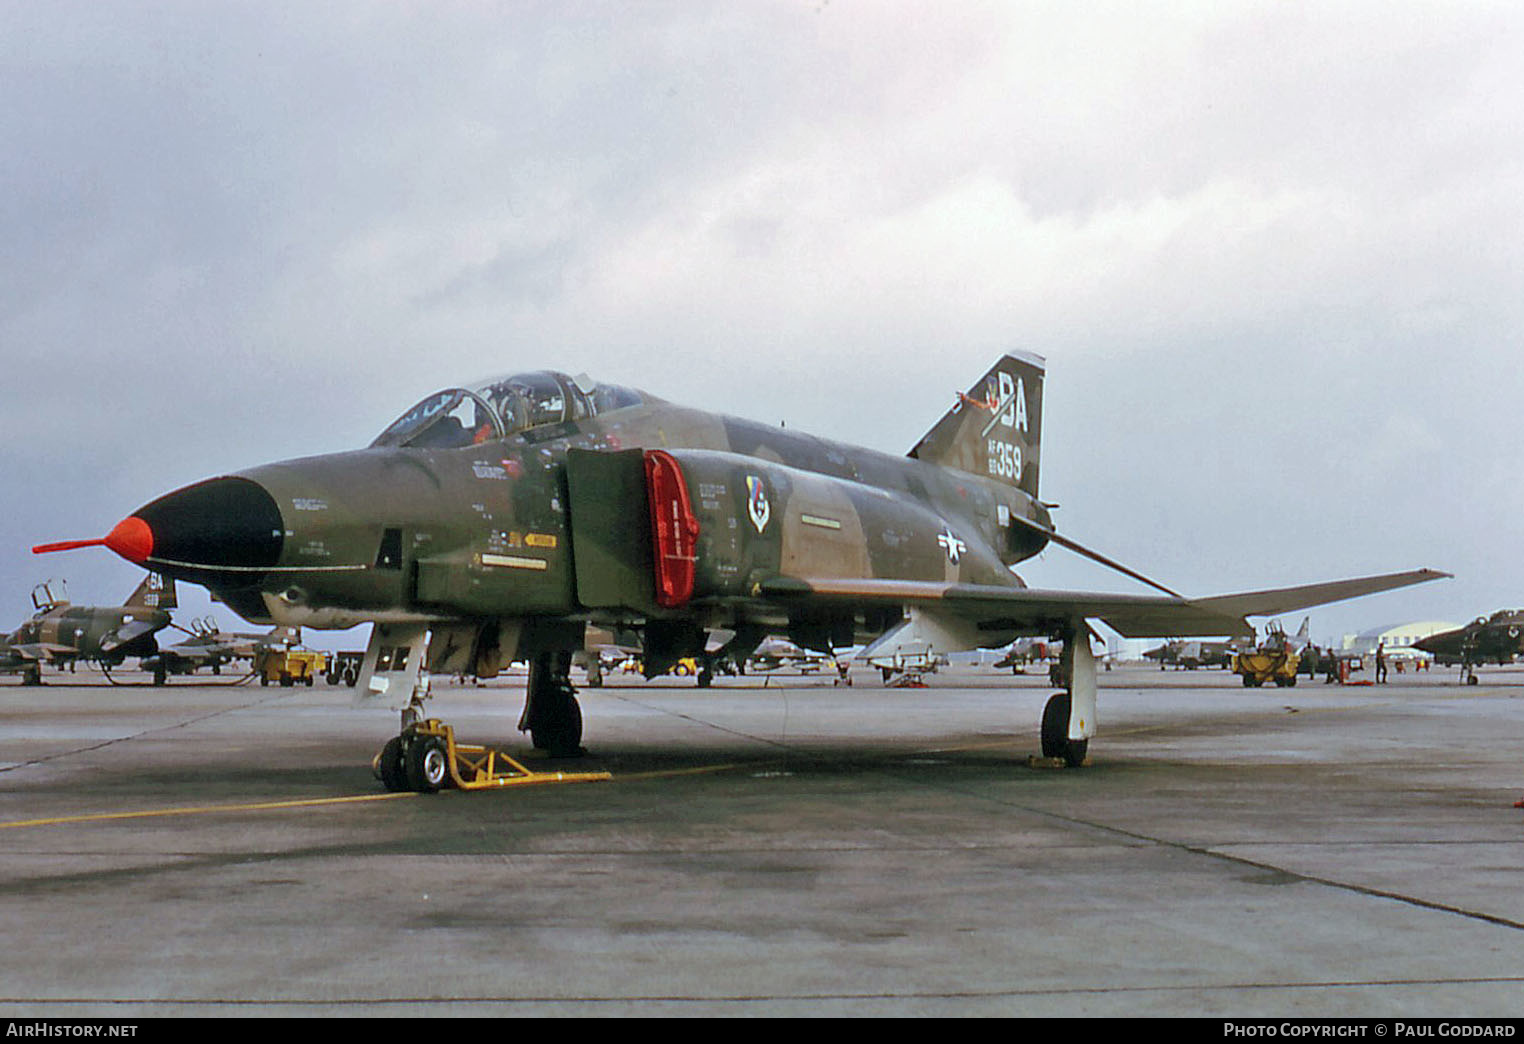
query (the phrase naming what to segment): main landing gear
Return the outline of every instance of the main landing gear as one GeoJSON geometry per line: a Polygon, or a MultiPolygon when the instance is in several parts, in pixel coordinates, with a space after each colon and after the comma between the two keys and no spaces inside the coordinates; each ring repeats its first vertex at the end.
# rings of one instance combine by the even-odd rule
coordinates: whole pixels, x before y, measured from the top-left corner
{"type": "Polygon", "coordinates": [[[1096,731],[1097,680],[1094,657],[1090,647],[1088,627],[1081,621],[1063,634],[1063,651],[1056,669],[1059,684],[1065,684],[1067,690],[1052,695],[1045,706],[1041,723],[1041,749],[1043,757],[1061,760],[1070,768],[1084,764],[1088,749],[1088,740],[1096,731]]]}
{"type": "Polygon", "coordinates": [[[552,652],[538,655],[531,660],[525,707],[518,725],[520,730],[529,732],[533,746],[556,758],[577,757],[587,753],[581,745],[583,725],[581,710],[570,681],[571,653],[552,652]]]}
{"type": "Polygon", "coordinates": [[[1041,748],[1043,757],[1062,760],[1069,767],[1078,767],[1084,763],[1088,747],[1088,739],[1071,740],[1068,735],[1072,704],[1069,692],[1060,692],[1052,695],[1045,706],[1041,724],[1041,748]]]}

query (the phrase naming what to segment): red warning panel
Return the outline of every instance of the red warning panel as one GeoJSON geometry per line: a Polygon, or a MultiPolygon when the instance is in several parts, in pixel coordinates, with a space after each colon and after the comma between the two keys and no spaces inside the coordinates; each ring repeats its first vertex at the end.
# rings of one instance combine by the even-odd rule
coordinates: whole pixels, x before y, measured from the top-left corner
{"type": "Polygon", "coordinates": [[[677,460],[667,452],[651,449],[644,454],[653,539],[656,601],[660,607],[673,608],[685,605],[692,596],[695,576],[696,544],[699,533],[699,523],[693,513],[686,483],[677,460]]]}

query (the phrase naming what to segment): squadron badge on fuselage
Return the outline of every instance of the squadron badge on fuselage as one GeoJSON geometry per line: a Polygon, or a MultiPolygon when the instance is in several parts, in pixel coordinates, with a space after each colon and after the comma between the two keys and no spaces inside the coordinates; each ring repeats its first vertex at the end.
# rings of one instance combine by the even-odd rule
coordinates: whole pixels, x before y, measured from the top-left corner
{"type": "Polygon", "coordinates": [[[770,519],[770,505],[767,499],[764,483],[760,477],[749,474],[746,478],[746,484],[748,492],[748,514],[756,529],[759,534],[764,531],[770,519]]]}

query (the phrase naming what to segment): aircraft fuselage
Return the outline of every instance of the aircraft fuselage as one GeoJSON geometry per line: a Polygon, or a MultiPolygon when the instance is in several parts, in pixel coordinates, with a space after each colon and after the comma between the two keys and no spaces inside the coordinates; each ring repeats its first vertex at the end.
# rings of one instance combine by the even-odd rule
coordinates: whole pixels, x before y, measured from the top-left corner
{"type": "MultiPolygon", "coordinates": [[[[691,599],[747,601],[757,581],[781,575],[866,577],[1018,585],[1007,567],[1042,550],[1043,536],[1009,521],[1013,514],[1049,527],[1048,511],[1030,495],[1008,483],[747,421],[656,401],[455,448],[380,447],[264,465],[169,494],[138,512],[154,532],[151,567],[210,588],[242,616],[253,621],[338,629],[364,622],[578,614],[610,618],[677,613],[691,599]],[[575,557],[587,539],[573,510],[576,450],[614,456],[629,451],[659,450],[677,461],[696,530],[692,584],[675,605],[600,605],[582,596],[575,557]]],[[[623,505],[627,527],[650,524],[638,497],[623,505]]]]}

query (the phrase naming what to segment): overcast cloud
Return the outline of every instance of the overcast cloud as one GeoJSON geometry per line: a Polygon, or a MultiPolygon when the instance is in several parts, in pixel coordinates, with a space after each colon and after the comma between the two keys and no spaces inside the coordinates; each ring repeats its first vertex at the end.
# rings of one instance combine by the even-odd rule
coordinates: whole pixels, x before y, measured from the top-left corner
{"type": "MultiPolygon", "coordinates": [[[[674,400],[903,452],[1004,349],[1036,351],[1049,359],[1042,484],[1066,532],[1188,593],[1207,594],[1432,565],[1458,579],[1314,612],[1319,639],[1399,620],[1467,617],[1524,602],[1516,429],[1524,316],[1524,17],[1513,4],[682,2],[668,4],[0,4],[0,357],[5,362],[0,421],[0,626],[20,622],[35,581],[65,575],[75,602],[118,603],[137,581],[134,569],[102,550],[38,560],[27,549],[40,541],[95,535],[169,488],[259,462],[362,445],[426,390],[493,373],[550,367],[635,385],[674,400]]],[[[1033,586],[1133,587],[1054,549],[1023,571],[1033,586]]]]}

